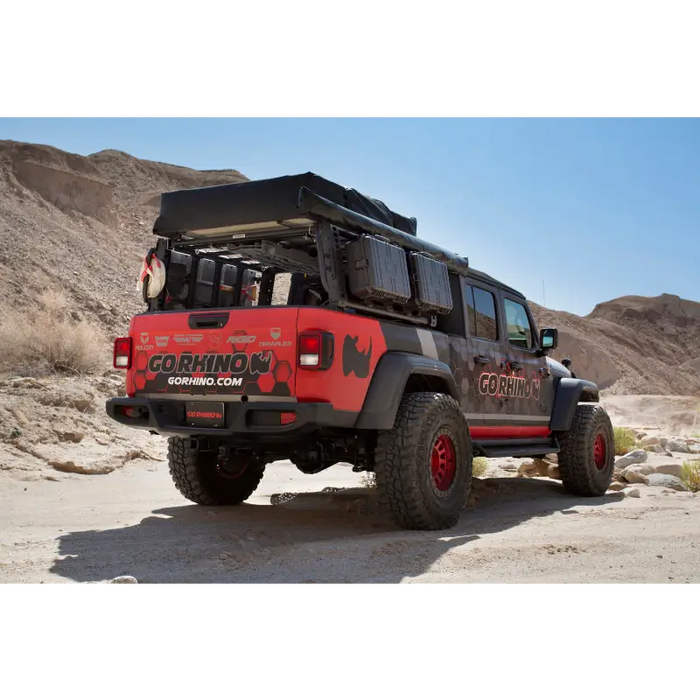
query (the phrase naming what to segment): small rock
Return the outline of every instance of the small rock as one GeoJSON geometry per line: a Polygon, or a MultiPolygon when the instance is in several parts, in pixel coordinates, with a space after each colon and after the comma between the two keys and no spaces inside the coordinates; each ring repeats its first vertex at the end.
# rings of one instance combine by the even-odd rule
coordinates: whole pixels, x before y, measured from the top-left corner
{"type": "Polygon", "coordinates": [[[647,483],[651,486],[660,486],[677,491],[686,491],[688,490],[685,484],[678,477],[668,474],[656,473],[648,476],[647,479],[647,483]]]}
{"type": "Polygon", "coordinates": [[[640,498],[640,490],[637,488],[624,488],[621,493],[622,493],[626,496],[624,497],[640,498]]]}
{"type": "Polygon", "coordinates": [[[636,433],[636,437],[638,440],[642,440],[646,435],[647,437],[647,433],[643,431],[640,431],[636,433]]]}
{"type": "Polygon", "coordinates": [[[22,428],[29,428],[30,424],[29,420],[21,409],[16,407],[9,409],[16,419],[19,424],[22,428]]]}
{"type": "Polygon", "coordinates": [[[658,437],[654,436],[648,436],[641,439],[641,444],[644,446],[654,446],[652,445],[660,444],[659,439],[658,437]]]}
{"type": "Polygon", "coordinates": [[[533,476],[537,473],[537,468],[534,462],[524,462],[518,467],[517,471],[518,475],[533,476]]]}
{"type": "Polygon", "coordinates": [[[626,484],[618,482],[612,482],[608,488],[609,491],[613,491],[615,492],[624,490],[627,486],[626,484]]]}
{"type": "Polygon", "coordinates": [[[85,437],[84,433],[76,431],[70,431],[68,432],[59,433],[58,436],[60,441],[78,443],[82,441],[85,437]]]}
{"type": "Polygon", "coordinates": [[[666,448],[668,440],[666,437],[660,437],[659,439],[659,443],[660,443],[662,447],[666,448]]]}
{"type": "Polygon", "coordinates": [[[547,476],[552,479],[559,480],[561,479],[559,466],[555,465],[549,464],[547,476]]]}
{"type": "Polygon", "coordinates": [[[682,465],[678,464],[664,464],[656,467],[655,469],[655,473],[660,474],[666,474],[671,475],[675,477],[680,478],[682,473],[682,465]]]}
{"type": "Polygon", "coordinates": [[[654,453],[655,452],[661,454],[665,454],[666,452],[665,448],[660,444],[657,444],[653,446],[654,453]]]}
{"type": "Polygon", "coordinates": [[[535,468],[539,477],[547,477],[548,475],[549,464],[544,460],[539,458],[535,458],[533,462],[535,468]]]}
{"type": "Polygon", "coordinates": [[[558,464],[558,454],[554,453],[551,453],[544,456],[546,461],[556,464],[558,464]]]}
{"type": "Polygon", "coordinates": [[[631,465],[645,462],[647,459],[647,454],[645,450],[641,449],[636,449],[618,458],[615,462],[615,468],[622,469],[631,465]]]}
{"type": "Polygon", "coordinates": [[[91,398],[77,398],[72,401],[72,406],[83,413],[88,412],[92,413],[94,410],[93,402],[91,398]]]}
{"type": "Polygon", "coordinates": [[[112,579],[110,583],[120,584],[124,583],[129,584],[137,584],[138,580],[134,577],[129,575],[121,575],[123,576],[118,576],[112,579]]]}
{"type": "Polygon", "coordinates": [[[511,472],[516,471],[516,465],[512,463],[508,462],[505,462],[498,465],[501,470],[511,472]]]}
{"type": "Polygon", "coordinates": [[[669,439],[665,447],[668,451],[680,453],[691,453],[687,443],[678,439],[669,439]]]}
{"type": "Polygon", "coordinates": [[[628,483],[639,484],[648,484],[648,477],[639,470],[638,469],[626,468],[622,473],[621,480],[628,483]]]}
{"type": "Polygon", "coordinates": [[[106,463],[102,464],[97,463],[87,466],[76,464],[72,461],[62,461],[57,460],[48,462],[50,466],[59,471],[63,472],[90,475],[102,475],[110,473],[116,468],[115,465],[106,463]]]}

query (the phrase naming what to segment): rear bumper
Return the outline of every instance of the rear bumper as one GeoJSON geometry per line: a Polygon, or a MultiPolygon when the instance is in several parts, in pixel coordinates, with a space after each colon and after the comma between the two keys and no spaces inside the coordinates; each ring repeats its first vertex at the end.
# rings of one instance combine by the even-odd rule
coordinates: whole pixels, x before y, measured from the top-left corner
{"type": "Polygon", "coordinates": [[[130,427],[144,429],[167,435],[236,436],[264,435],[270,437],[306,433],[325,428],[352,428],[356,422],[357,414],[345,411],[337,411],[328,403],[265,402],[228,402],[224,404],[226,426],[217,428],[205,427],[194,427],[187,424],[185,416],[185,401],[177,399],[129,398],[111,398],[106,403],[107,414],[116,421],[130,427]],[[279,422],[281,413],[295,415],[294,421],[283,425],[279,422]],[[125,409],[138,409],[130,411],[128,416],[125,409]]]}

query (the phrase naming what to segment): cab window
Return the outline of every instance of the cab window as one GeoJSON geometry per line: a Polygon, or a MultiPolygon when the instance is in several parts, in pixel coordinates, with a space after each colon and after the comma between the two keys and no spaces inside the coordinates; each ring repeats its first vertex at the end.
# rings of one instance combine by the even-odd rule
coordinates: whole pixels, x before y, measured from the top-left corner
{"type": "Polygon", "coordinates": [[[490,292],[478,287],[468,286],[466,289],[466,298],[467,302],[470,331],[470,336],[490,341],[498,341],[498,329],[495,296],[490,292]]]}
{"type": "Polygon", "coordinates": [[[521,304],[506,298],[504,303],[506,318],[508,338],[511,345],[525,349],[532,349],[534,346],[532,328],[526,308],[521,304]]]}

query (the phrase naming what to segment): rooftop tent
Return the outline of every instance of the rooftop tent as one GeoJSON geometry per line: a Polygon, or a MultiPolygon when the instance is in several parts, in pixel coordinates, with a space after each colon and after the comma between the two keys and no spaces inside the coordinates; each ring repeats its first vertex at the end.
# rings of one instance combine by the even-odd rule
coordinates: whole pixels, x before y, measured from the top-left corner
{"type": "Polygon", "coordinates": [[[382,202],[332,182],[312,173],[210,187],[162,193],[160,213],[154,227],[154,234],[174,239],[183,233],[192,238],[214,236],[239,232],[270,231],[300,228],[314,223],[299,208],[300,192],[306,189],[331,202],[390,227],[414,236],[417,232],[417,221],[393,211],[382,202]]]}

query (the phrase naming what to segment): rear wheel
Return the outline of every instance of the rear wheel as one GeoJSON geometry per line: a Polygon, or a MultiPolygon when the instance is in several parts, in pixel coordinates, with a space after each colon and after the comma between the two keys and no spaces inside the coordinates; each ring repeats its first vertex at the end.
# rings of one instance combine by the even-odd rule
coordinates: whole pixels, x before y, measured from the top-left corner
{"type": "Polygon", "coordinates": [[[606,492],[612,480],[614,465],[614,432],[609,416],[603,407],[598,404],[579,404],[576,408],[570,429],[560,439],[561,449],[558,460],[561,479],[566,489],[572,493],[585,496],[600,496],[606,492]]]}
{"type": "Polygon", "coordinates": [[[400,405],[393,429],[381,432],[378,436],[375,454],[375,472],[380,501],[395,523],[404,528],[429,530],[448,528],[456,524],[466,504],[471,484],[472,470],[472,449],[467,422],[457,402],[449,396],[433,393],[423,392],[405,395],[400,405]]]}
{"type": "Polygon", "coordinates": [[[187,438],[172,437],[168,439],[169,447],[168,452],[169,470],[176,487],[185,498],[200,505],[238,505],[250,497],[259,484],[264,472],[264,465],[251,453],[234,453],[216,449],[204,451],[192,446],[194,442],[187,438]]]}

